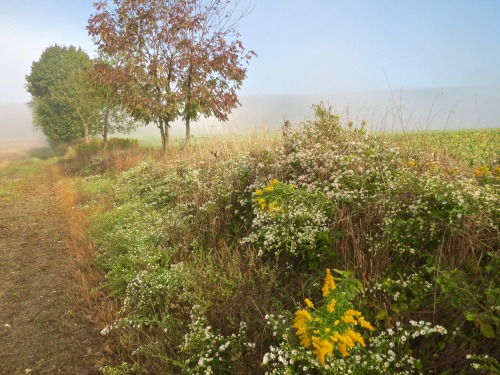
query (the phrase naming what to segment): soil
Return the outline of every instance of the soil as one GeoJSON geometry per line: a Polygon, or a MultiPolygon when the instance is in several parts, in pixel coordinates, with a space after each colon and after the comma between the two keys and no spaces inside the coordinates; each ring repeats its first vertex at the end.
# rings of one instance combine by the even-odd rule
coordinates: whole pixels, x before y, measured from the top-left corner
{"type": "Polygon", "coordinates": [[[0,179],[9,178],[16,182],[16,194],[0,197],[0,375],[32,374],[100,374],[96,364],[102,356],[100,332],[85,318],[86,309],[78,299],[73,278],[75,267],[72,263],[70,251],[66,247],[64,223],[59,213],[49,164],[37,163],[39,169],[33,173],[16,173],[15,168],[6,176],[1,171],[8,163],[13,154],[2,152],[0,156],[0,179]]]}

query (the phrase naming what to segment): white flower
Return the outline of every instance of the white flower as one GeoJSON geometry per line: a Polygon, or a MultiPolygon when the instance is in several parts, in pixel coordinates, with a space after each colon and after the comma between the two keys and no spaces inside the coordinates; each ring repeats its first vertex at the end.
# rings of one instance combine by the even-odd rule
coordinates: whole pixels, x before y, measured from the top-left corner
{"type": "Polygon", "coordinates": [[[263,364],[266,365],[269,361],[270,357],[269,353],[266,353],[263,358],[263,364]]]}

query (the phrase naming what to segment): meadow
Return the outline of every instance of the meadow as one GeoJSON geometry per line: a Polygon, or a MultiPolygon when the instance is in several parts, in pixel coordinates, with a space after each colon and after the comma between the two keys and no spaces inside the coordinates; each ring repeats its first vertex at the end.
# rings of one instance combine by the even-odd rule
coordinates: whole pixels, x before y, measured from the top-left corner
{"type": "Polygon", "coordinates": [[[361,126],[344,126],[329,108],[317,104],[313,120],[284,127],[279,135],[261,134],[235,139],[223,137],[196,142],[188,149],[173,147],[165,158],[156,150],[129,139],[112,139],[108,151],[102,153],[99,141],[79,145],[57,163],[58,193],[80,268],[79,280],[83,296],[106,340],[107,360],[101,365],[104,374],[383,374],[500,374],[500,276],[499,229],[500,129],[485,130],[371,134],[361,126]]]}

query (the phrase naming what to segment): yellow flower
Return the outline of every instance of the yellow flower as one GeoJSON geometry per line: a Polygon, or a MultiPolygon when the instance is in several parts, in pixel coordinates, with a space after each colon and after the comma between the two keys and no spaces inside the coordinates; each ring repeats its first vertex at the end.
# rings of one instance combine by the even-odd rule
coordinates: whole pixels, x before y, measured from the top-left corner
{"type": "Polygon", "coordinates": [[[259,190],[256,190],[254,194],[258,196],[262,195],[263,194],[263,190],[261,189],[257,189],[259,190]]]}
{"type": "Polygon", "coordinates": [[[326,275],[324,285],[322,288],[323,295],[324,297],[328,297],[331,291],[335,289],[336,289],[336,287],[334,279],[332,275],[331,274],[330,269],[327,269],[326,271],[326,275]]]}
{"type": "Polygon", "coordinates": [[[322,366],[326,366],[326,360],[328,356],[332,356],[335,349],[344,357],[349,356],[349,350],[353,348],[357,345],[364,347],[366,346],[364,339],[360,333],[355,331],[344,324],[359,325],[363,328],[374,331],[374,329],[370,323],[364,319],[361,312],[352,308],[344,310],[345,305],[342,300],[338,301],[335,297],[342,298],[342,296],[332,295],[332,291],[336,289],[335,281],[329,269],[327,269],[324,284],[322,288],[324,298],[324,303],[315,308],[313,303],[309,298],[305,298],[306,308],[296,311],[293,327],[296,329],[296,334],[300,340],[300,345],[307,349],[311,348],[312,354],[314,354],[322,366]],[[340,314],[341,318],[334,321],[332,326],[331,320],[325,317],[325,310],[329,313],[340,314]]]}
{"type": "Polygon", "coordinates": [[[371,331],[374,331],[374,328],[369,322],[364,319],[365,318],[361,316],[358,318],[358,322],[361,327],[365,329],[367,329],[371,331]]]}
{"type": "Polygon", "coordinates": [[[314,337],[312,343],[314,348],[315,348],[313,352],[322,366],[326,366],[326,361],[325,363],[326,356],[331,355],[333,351],[334,347],[332,343],[328,340],[319,340],[318,338],[314,337]]]}
{"type": "Polygon", "coordinates": [[[358,311],[353,309],[350,309],[345,312],[345,315],[350,316],[360,316],[362,315],[361,312],[358,311]]]}
{"type": "Polygon", "coordinates": [[[275,179],[272,179],[270,182],[270,186],[274,186],[273,187],[279,183],[279,180],[275,179]]]}
{"type": "Polygon", "coordinates": [[[346,347],[351,348],[353,348],[355,345],[354,341],[352,339],[349,334],[348,335],[346,331],[344,334],[340,336],[340,342],[346,345],[346,347]]]}
{"type": "Polygon", "coordinates": [[[332,299],[328,305],[327,306],[327,310],[330,314],[331,313],[334,311],[336,303],[336,299],[332,299]]]}
{"type": "Polygon", "coordinates": [[[311,315],[310,314],[307,310],[302,309],[300,310],[299,310],[295,313],[296,317],[296,319],[299,319],[307,321],[311,321],[313,320],[311,315]]]}
{"type": "Polygon", "coordinates": [[[311,346],[311,342],[309,337],[307,336],[305,336],[301,339],[300,344],[301,345],[305,348],[309,348],[311,346]]]}
{"type": "Polygon", "coordinates": [[[279,211],[279,208],[277,202],[274,201],[269,204],[268,209],[270,212],[279,211]]]}
{"type": "Polygon", "coordinates": [[[350,309],[345,312],[343,318],[342,316],[342,321],[343,321],[348,324],[352,324],[356,325],[358,323],[354,317],[355,316],[361,317],[361,312],[358,311],[353,309],[350,309]]]}
{"type": "Polygon", "coordinates": [[[295,317],[293,326],[296,330],[296,334],[299,338],[303,339],[303,335],[307,334],[308,329],[307,328],[307,322],[309,322],[313,320],[312,316],[310,315],[308,311],[301,309],[303,310],[299,310],[295,313],[295,317]]]}
{"type": "Polygon", "coordinates": [[[274,190],[274,187],[271,185],[264,188],[265,193],[266,192],[270,192],[274,190]]]}
{"type": "Polygon", "coordinates": [[[336,330],[330,337],[331,342],[335,343],[339,342],[340,336],[338,332],[336,330]]]}
{"type": "Polygon", "coordinates": [[[407,167],[412,167],[416,165],[416,164],[415,160],[411,159],[413,160],[408,161],[407,165],[409,166],[407,167]]]}
{"type": "Polygon", "coordinates": [[[344,343],[338,343],[338,349],[343,357],[349,356],[348,355],[348,354],[346,346],[344,343]]]}
{"type": "Polygon", "coordinates": [[[348,324],[352,324],[356,325],[357,323],[357,322],[353,317],[348,315],[344,315],[342,318],[342,321],[348,324]]]}
{"type": "Polygon", "coordinates": [[[348,335],[351,339],[354,342],[359,344],[364,347],[366,346],[366,345],[363,338],[362,337],[359,333],[350,329],[348,329],[345,333],[344,335],[348,335]]]}

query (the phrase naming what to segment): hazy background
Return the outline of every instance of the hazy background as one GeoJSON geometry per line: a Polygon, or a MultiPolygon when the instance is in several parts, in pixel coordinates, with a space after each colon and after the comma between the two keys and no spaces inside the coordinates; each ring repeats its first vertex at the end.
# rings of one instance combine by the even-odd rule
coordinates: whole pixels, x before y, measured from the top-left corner
{"type": "MultiPolygon", "coordinates": [[[[285,116],[293,122],[305,119],[310,113],[310,104],[322,101],[329,104],[347,121],[358,123],[364,119],[375,129],[424,129],[499,127],[500,112],[500,0],[423,0],[419,1],[397,0],[242,0],[254,9],[242,22],[239,28],[245,46],[260,55],[248,66],[248,77],[240,93],[243,106],[236,111],[227,125],[204,119],[194,126],[194,133],[219,132],[223,130],[273,128],[280,126],[285,116]]],[[[0,0],[0,127],[0,143],[14,144],[14,140],[44,139],[33,131],[29,109],[24,105],[31,99],[25,88],[25,75],[29,74],[32,62],[38,59],[45,48],[53,44],[82,46],[91,56],[95,50],[85,28],[88,18],[93,11],[92,0],[0,0]]],[[[140,132],[157,136],[157,130],[151,125],[140,132]]],[[[182,125],[176,125],[173,131],[182,132],[182,125]]]]}

